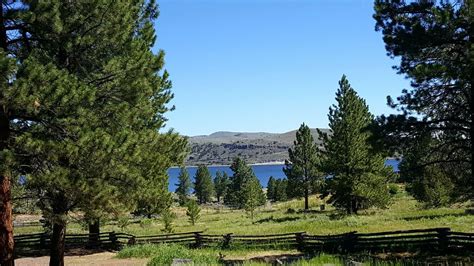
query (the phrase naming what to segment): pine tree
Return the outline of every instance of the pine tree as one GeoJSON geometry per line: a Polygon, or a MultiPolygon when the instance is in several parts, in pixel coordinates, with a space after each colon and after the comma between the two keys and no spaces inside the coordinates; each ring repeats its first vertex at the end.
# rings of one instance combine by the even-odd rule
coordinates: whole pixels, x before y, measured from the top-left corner
{"type": "Polygon", "coordinates": [[[454,189],[454,184],[451,176],[458,173],[459,170],[449,164],[444,164],[442,169],[439,165],[433,165],[429,163],[436,154],[431,153],[431,147],[436,145],[437,140],[428,133],[417,137],[412,141],[412,149],[408,150],[404,153],[403,159],[399,165],[400,175],[400,179],[407,183],[407,192],[427,207],[438,207],[445,206],[454,201],[461,195],[455,195],[458,193],[454,189]]]}
{"type": "Polygon", "coordinates": [[[246,165],[245,161],[239,157],[235,157],[230,167],[234,174],[230,178],[230,183],[228,187],[227,193],[224,198],[224,201],[227,205],[238,208],[243,208],[244,204],[242,193],[242,188],[244,183],[251,179],[254,175],[252,169],[246,165]]]}
{"type": "MultiPolygon", "coordinates": [[[[117,3],[97,2],[85,5],[73,1],[59,2],[32,2],[27,5],[2,5],[0,28],[0,40],[3,50],[13,62],[17,69],[8,84],[2,83],[0,117],[2,165],[6,158],[13,158],[4,172],[20,171],[27,174],[27,186],[38,192],[42,213],[53,225],[53,230],[50,261],[52,265],[64,265],[63,257],[67,215],[73,210],[107,210],[125,207],[131,209],[140,198],[152,208],[160,208],[169,196],[167,189],[167,168],[183,160],[186,141],[174,132],[159,133],[166,120],[164,116],[170,109],[167,105],[173,97],[167,71],[163,70],[164,54],[161,50],[156,55],[151,52],[155,39],[153,21],[158,15],[156,3],[142,1],[117,3]],[[8,35],[6,28],[15,24],[14,30],[23,34],[8,35]],[[6,134],[16,128],[14,136],[6,134]]],[[[5,55],[0,54],[1,67],[5,68],[5,55]]],[[[0,231],[2,242],[10,232],[0,231]]],[[[2,192],[1,199],[8,198],[8,190],[2,192]]],[[[0,229],[8,223],[8,219],[2,219],[0,229]]],[[[2,172],[2,182],[9,181],[2,172]]]]}
{"type": "Polygon", "coordinates": [[[277,179],[275,183],[274,197],[273,200],[277,202],[280,201],[285,201],[288,199],[287,192],[288,180],[286,179],[277,179]]]}
{"type": "Polygon", "coordinates": [[[319,162],[317,145],[314,140],[309,127],[303,123],[296,133],[296,139],[294,143],[294,147],[289,149],[289,160],[285,160],[285,165],[284,172],[288,178],[289,186],[291,189],[292,197],[304,197],[305,201],[305,210],[309,210],[309,195],[312,193],[319,192],[315,188],[317,184],[321,185],[323,182],[323,175],[319,168],[319,162]]]}
{"type": "Polygon", "coordinates": [[[214,189],[211,175],[208,169],[205,165],[199,165],[196,173],[195,176],[194,188],[196,196],[197,197],[200,204],[211,202],[211,197],[212,197],[214,193],[214,189]]]}
{"type": "Polygon", "coordinates": [[[276,182],[272,175],[270,177],[267,184],[267,193],[266,195],[269,200],[275,201],[276,189],[276,182]]]}
{"type": "Polygon", "coordinates": [[[375,11],[376,29],[382,32],[388,56],[400,58],[397,72],[410,79],[412,88],[403,90],[401,95],[394,100],[389,96],[388,104],[402,114],[381,117],[380,123],[385,130],[385,139],[392,139],[392,148],[403,156],[408,155],[412,149],[416,149],[412,141],[413,137],[429,132],[437,141],[429,147],[429,156],[421,159],[425,165],[440,169],[454,169],[455,173],[449,174],[451,181],[456,184],[456,191],[465,195],[462,199],[474,197],[474,146],[472,142],[474,137],[474,104],[473,93],[474,67],[472,39],[472,27],[474,3],[472,0],[464,1],[397,1],[377,0],[374,7],[375,11]]]}
{"type": "Polygon", "coordinates": [[[162,231],[166,233],[170,234],[174,232],[173,223],[174,221],[177,217],[177,215],[171,211],[172,210],[168,208],[161,211],[161,220],[163,223],[163,227],[162,231]]]}
{"type": "Polygon", "coordinates": [[[201,210],[198,204],[193,200],[189,200],[186,205],[187,205],[186,215],[189,217],[190,224],[194,226],[197,221],[200,217],[200,212],[201,210]]]}
{"type": "Polygon", "coordinates": [[[191,181],[187,170],[184,166],[180,168],[180,172],[178,178],[178,184],[176,184],[177,188],[176,189],[176,194],[177,194],[179,198],[179,202],[181,206],[184,206],[187,202],[191,187],[191,181]]]}
{"type": "Polygon", "coordinates": [[[233,172],[233,176],[230,179],[230,183],[228,187],[228,191],[224,199],[226,204],[230,206],[242,209],[248,205],[252,207],[258,206],[264,204],[265,196],[259,181],[255,175],[252,169],[242,158],[236,157],[230,167],[233,172]],[[260,189],[256,189],[257,184],[260,189]],[[244,190],[245,187],[248,191],[244,190]]]}
{"type": "Polygon", "coordinates": [[[328,117],[331,137],[327,133],[319,132],[323,143],[322,154],[323,154],[322,167],[327,174],[332,177],[328,180],[328,189],[331,194],[330,202],[339,208],[345,209],[349,213],[356,213],[360,209],[375,206],[385,206],[389,198],[387,187],[389,169],[384,166],[384,157],[375,151],[369,143],[371,133],[368,129],[373,119],[364,100],[360,98],[351,86],[344,75],[339,83],[339,88],[336,93],[337,104],[331,107],[328,117]]]}
{"type": "MultiPolygon", "coordinates": [[[[18,166],[19,161],[16,155],[14,142],[16,138],[27,131],[24,127],[19,127],[24,118],[22,114],[24,107],[28,104],[33,106],[34,102],[26,102],[13,104],[7,100],[9,95],[20,92],[15,92],[15,78],[18,74],[18,70],[20,63],[18,58],[21,52],[21,40],[25,38],[14,32],[19,32],[24,25],[20,19],[18,7],[4,1],[0,1],[0,105],[0,265],[14,265],[13,209],[12,200],[12,184],[14,179],[15,166],[18,166]]],[[[21,164],[28,164],[28,162],[22,160],[21,164]]]]}
{"type": "Polygon", "coordinates": [[[229,184],[229,178],[226,172],[217,171],[214,180],[215,194],[216,192],[217,201],[220,202],[223,197],[225,197],[229,184]]]}
{"type": "Polygon", "coordinates": [[[265,202],[265,196],[261,187],[260,183],[257,178],[251,178],[243,184],[242,190],[243,202],[243,206],[245,210],[249,213],[252,221],[254,220],[254,216],[256,208],[266,203],[265,202]]]}

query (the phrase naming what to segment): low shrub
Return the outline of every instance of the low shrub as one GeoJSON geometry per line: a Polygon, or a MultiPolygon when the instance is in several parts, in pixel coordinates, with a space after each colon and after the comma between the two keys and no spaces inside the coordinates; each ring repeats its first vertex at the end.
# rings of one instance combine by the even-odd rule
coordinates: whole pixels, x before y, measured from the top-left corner
{"type": "Polygon", "coordinates": [[[392,183],[388,185],[388,190],[391,195],[394,196],[399,193],[399,189],[400,190],[397,184],[392,183]]]}
{"type": "Polygon", "coordinates": [[[153,219],[143,218],[145,219],[141,219],[140,222],[140,227],[143,228],[150,227],[153,223],[153,219]]]}

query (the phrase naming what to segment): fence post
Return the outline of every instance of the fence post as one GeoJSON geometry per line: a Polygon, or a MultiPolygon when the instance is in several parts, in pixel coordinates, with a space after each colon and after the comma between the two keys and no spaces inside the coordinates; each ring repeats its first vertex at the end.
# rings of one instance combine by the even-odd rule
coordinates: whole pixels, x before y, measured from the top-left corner
{"type": "Polygon", "coordinates": [[[40,247],[40,249],[44,249],[48,248],[46,246],[46,238],[47,234],[45,233],[44,233],[40,235],[39,243],[40,247]]]}
{"type": "Polygon", "coordinates": [[[305,237],[306,233],[304,232],[302,233],[297,233],[295,234],[297,245],[298,252],[299,251],[305,251],[306,248],[305,243],[305,237]]]}
{"type": "Polygon", "coordinates": [[[201,248],[203,243],[201,234],[200,232],[196,232],[194,233],[195,239],[195,247],[197,248],[201,248]]]}
{"type": "Polygon", "coordinates": [[[136,240],[135,236],[131,236],[128,241],[127,244],[127,245],[131,246],[129,245],[135,245],[136,244],[136,240]]]}
{"type": "Polygon", "coordinates": [[[117,249],[118,246],[116,233],[113,231],[109,233],[109,239],[111,242],[112,248],[117,249]]]}
{"type": "Polygon", "coordinates": [[[227,249],[231,247],[230,246],[232,238],[232,233],[228,233],[230,234],[223,235],[223,242],[222,247],[223,249],[227,249]]]}
{"type": "Polygon", "coordinates": [[[342,247],[344,252],[349,253],[353,252],[357,243],[357,231],[353,231],[355,232],[350,232],[345,235],[343,241],[343,245],[342,247]]]}
{"type": "Polygon", "coordinates": [[[450,228],[440,228],[438,229],[437,230],[438,235],[439,247],[440,251],[444,252],[448,252],[447,251],[449,247],[449,242],[450,228]]]}

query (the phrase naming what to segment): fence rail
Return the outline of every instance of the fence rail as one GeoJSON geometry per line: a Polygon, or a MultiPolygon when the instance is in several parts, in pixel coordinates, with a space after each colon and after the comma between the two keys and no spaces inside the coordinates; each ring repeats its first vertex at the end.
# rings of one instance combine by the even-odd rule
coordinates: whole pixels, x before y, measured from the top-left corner
{"type": "MultiPolygon", "coordinates": [[[[442,252],[469,251],[474,252],[474,233],[454,232],[447,228],[432,228],[434,229],[411,230],[369,233],[362,233],[352,232],[334,235],[313,235],[302,232],[266,235],[203,234],[203,232],[192,232],[144,236],[135,236],[130,234],[110,232],[106,232],[98,234],[74,234],[66,235],[65,242],[66,249],[75,248],[86,248],[119,249],[127,245],[136,245],[150,243],[156,244],[165,243],[178,243],[195,247],[218,246],[222,248],[230,248],[241,245],[254,247],[279,246],[293,247],[306,252],[316,252],[323,251],[327,252],[344,253],[363,251],[431,251],[442,252]]],[[[49,234],[28,234],[15,236],[15,244],[17,256],[36,255],[48,250],[51,242],[49,234]]]]}

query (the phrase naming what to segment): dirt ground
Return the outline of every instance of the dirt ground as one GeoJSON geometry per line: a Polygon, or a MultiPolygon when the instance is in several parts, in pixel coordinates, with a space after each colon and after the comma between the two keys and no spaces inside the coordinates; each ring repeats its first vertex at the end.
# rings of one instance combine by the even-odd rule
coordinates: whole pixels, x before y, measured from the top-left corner
{"type": "MultiPolygon", "coordinates": [[[[117,254],[110,252],[99,253],[90,255],[74,256],[65,256],[65,265],[79,265],[112,266],[142,266],[147,264],[148,259],[117,259],[113,257],[117,254]]],[[[49,259],[48,255],[43,257],[31,258],[21,258],[15,260],[15,265],[20,266],[38,266],[49,265],[49,259]]]]}

